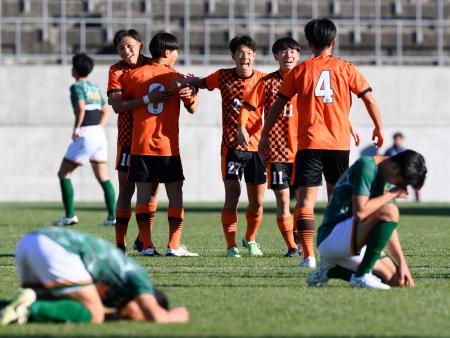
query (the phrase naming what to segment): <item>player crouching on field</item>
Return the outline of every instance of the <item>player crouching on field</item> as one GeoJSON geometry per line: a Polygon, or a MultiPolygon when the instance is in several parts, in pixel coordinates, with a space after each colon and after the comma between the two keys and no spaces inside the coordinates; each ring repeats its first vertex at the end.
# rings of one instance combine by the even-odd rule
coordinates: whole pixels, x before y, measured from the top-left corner
{"type": "Polygon", "coordinates": [[[146,320],[161,323],[188,322],[189,314],[186,308],[181,307],[168,310],[167,301],[162,293],[154,289],[145,269],[107,241],[82,232],[60,228],[45,228],[27,234],[19,241],[16,250],[16,263],[23,289],[15,300],[2,310],[0,317],[0,325],[6,325],[12,323],[22,324],[28,321],[39,322],[51,322],[102,323],[106,317],[135,320],[146,320]]]}
{"type": "Polygon", "coordinates": [[[419,189],[423,186],[427,171],[423,156],[413,150],[408,150],[389,158],[380,156],[370,157],[363,157],[354,163],[338,181],[332,192],[325,214],[323,222],[318,231],[317,244],[321,257],[320,266],[308,277],[308,285],[313,286],[322,286],[327,284],[329,278],[339,278],[351,281],[349,286],[356,287],[383,289],[388,289],[392,286],[403,286],[414,287],[414,283],[403,253],[396,228],[399,221],[399,211],[397,206],[391,202],[396,198],[405,198],[407,194],[407,186],[411,185],[414,189],[419,189]],[[392,259],[383,253],[385,246],[389,249],[392,259]]]}

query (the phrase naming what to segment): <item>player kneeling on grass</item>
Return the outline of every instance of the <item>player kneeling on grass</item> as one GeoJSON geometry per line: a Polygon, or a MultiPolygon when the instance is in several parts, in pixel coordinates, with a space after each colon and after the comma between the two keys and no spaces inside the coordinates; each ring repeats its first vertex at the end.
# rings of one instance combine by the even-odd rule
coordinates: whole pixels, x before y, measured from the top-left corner
{"type": "Polygon", "coordinates": [[[15,323],[23,324],[28,321],[41,322],[84,322],[101,323],[107,318],[154,321],[158,323],[188,322],[189,312],[183,307],[168,310],[167,301],[162,293],[154,289],[144,268],[128,257],[110,243],[86,233],[60,228],[45,228],[25,235],[18,243],[16,251],[16,263],[23,288],[16,299],[3,309],[0,315],[0,325],[15,323]]]}
{"type": "Polygon", "coordinates": [[[338,278],[349,280],[352,287],[358,287],[382,289],[388,289],[392,286],[403,286],[414,287],[414,283],[403,253],[396,228],[399,221],[399,208],[391,202],[396,198],[403,198],[407,196],[407,186],[411,185],[414,189],[419,189],[423,186],[427,171],[423,156],[411,149],[389,158],[380,156],[370,157],[363,157],[356,161],[338,181],[332,192],[323,222],[318,231],[317,244],[321,257],[320,266],[308,277],[308,285],[313,286],[319,286],[326,285],[329,278],[338,278]],[[386,246],[389,250],[393,260],[382,252],[386,246]]]}

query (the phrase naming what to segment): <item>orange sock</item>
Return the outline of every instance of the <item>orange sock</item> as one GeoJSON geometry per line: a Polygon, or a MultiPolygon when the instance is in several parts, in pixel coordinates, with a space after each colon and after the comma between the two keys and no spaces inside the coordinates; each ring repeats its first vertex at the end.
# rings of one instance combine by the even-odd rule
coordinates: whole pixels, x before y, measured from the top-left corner
{"type": "Polygon", "coordinates": [[[314,210],[310,208],[295,208],[295,216],[297,228],[300,238],[301,245],[304,253],[304,258],[311,257],[309,256],[314,256],[314,247],[313,238],[315,225],[314,224],[314,210]]]}
{"type": "Polygon", "coordinates": [[[281,234],[289,250],[290,249],[297,249],[297,246],[294,240],[293,229],[293,220],[291,216],[283,218],[277,218],[277,224],[281,234]]]}
{"type": "Polygon", "coordinates": [[[151,216],[150,205],[146,204],[136,204],[136,218],[138,226],[139,232],[139,237],[143,244],[143,248],[146,249],[151,248],[155,248],[151,239],[151,216]]]}
{"type": "Polygon", "coordinates": [[[115,212],[116,217],[115,232],[116,241],[116,245],[126,247],[126,237],[128,225],[129,221],[131,217],[131,209],[116,209],[116,214],[115,212]]]}
{"type": "Polygon", "coordinates": [[[255,240],[256,236],[256,234],[262,222],[262,212],[260,213],[255,213],[247,209],[246,214],[247,224],[247,228],[245,236],[246,241],[247,240],[255,240]]]}
{"type": "Polygon", "coordinates": [[[236,235],[238,217],[236,209],[223,209],[221,219],[224,233],[227,244],[227,248],[229,249],[235,247],[237,247],[235,240],[235,233],[236,235]]]}
{"type": "Polygon", "coordinates": [[[156,212],[157,208],[157,204],[155,203],[149,203],[149,207],[150,221],[150,232],[153,233],[153,229],[154,225],[156,212]]]}
{"type": "Polygon", "coordinates": [[[177,250],[180,246],[182,231],[184,215],[184,208],[168,208],[169,233],[169,241],[167,247],[177,250]]]}

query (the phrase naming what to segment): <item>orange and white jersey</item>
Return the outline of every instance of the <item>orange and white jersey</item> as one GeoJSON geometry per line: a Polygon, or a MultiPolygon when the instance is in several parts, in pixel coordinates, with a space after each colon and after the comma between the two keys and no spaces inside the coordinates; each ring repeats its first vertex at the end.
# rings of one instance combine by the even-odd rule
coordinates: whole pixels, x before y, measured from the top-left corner
{"type": "MultiPolygon", "coordinates": [[[[181,99],[176,89],[167,101],[156,104],[151,103],[133,110],[133,128],[131,154],[136,155],[171,156],[179,155],[179,126],[180,100],[182,100],[187,108],[194,102],[194,97],[187,99],[181,99]]],[[[125,75],[123,80],[125,97],[132,99],[140,98],[150,93],[154,90],[164,91],[172,89],[176,80],[183,76],[170,66],[154,63],[149,65],[145,65],[129,72],[125,75]]]]}
{"type": "Polygon", "coordinates": [[[238,118],[243,103],[247,98],[256,84],[265,74],[259,71],[254,69],[252,75],[247,78],[240,78],[236,72],[236,68],[231,68],[227,69],[220,69],[203,79],[208,90],[212,90],[216,88],[220,89],[222,100],[222,124],[223,128],[222,141],[222,146],[243,151],[257,151],[260,137],[262,130],[262,109],[257,109],[254,114],[250,114],[246,127],[250,137],[248,149],[246,149],[238,144],[237,134],[238,126],[238,118]]]}
{"type": "MultiPolygon", "coordinates": [[[[123,84],[122,82],[124,74],[133,69],[135,69],[138,67],[133,67],[124,61],[120,61],[115,64],[111,65],[109,69],[107,96],[115,92],[122,92],[123,88],[123,84]]],[[[117,144],[123,146],[130,146],[131,144],[132,127],[133,123],[132,114],[131,112],[123,112],[118,114],[117,121],[118,134],[117,139],[117,144]]],[[[150,64],[153,59],[143,56],[144,60],[143,64],[150,64]]]]}
{"type": "MultiPolygon", "coordinates": [[[[298,116],[296,95],[286,104],[282,113],[269,133],[270,145],[268,154],[266,154],[266,160],[271,163],[293,163],[297,149],[297,132],[298,116]]],[[[265,117],[266,116],[277,97],[278,91],[288,74],[288,72],[283,73],[279,71],[275,71],[265,76],[257,83],[249,97],[245,100],[244,105],[251,111],[256,111],[257,108],[263,107],[265,117]]]]}
{"type": "Polygon", "coordinates": [[[296,66],[289,74],[279,91],[279,96],[287,100],[297,94],[298,120],[298,150],[309,149],[350,150],[350,126],[349,115],[352,102],[351,92],[360,97],[372,90],[370,86],[354,64],[331,55],[314,57],[296,66]]]}

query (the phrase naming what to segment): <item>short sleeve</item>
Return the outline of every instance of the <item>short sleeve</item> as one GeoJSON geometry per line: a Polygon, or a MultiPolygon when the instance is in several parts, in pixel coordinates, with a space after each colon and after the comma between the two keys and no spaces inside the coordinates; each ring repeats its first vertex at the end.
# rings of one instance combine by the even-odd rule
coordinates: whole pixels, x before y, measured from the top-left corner
{"type": "Polygon", "coordinates": [[[372,89],[367,81],[356,66],[352,64],[350,64],[349,77],[349,85],[352,92],[360,98],[368,92],[372,91],[372,89]]]}
{"type": "Polygon", "coordinates": [[[251,92],[247,98],[243,103],[249,110],[254,111],[259,107],[263,106],[264,102],[265,95],[265,89],[264,82],[261,78],[253,88],[251,92]]]}
{"type": "Polygon", "coordinates": [[[215,72],[209,75],[203,79],[204,82],[206,87],[208,90],[212,90],[216,88],[219,88],[219,82],[221,70],[220,69],[215,72]]]}
{"type": "Polygon", "coordinates": [[[280,88],[278,94],[278,96],[285,99],[286,100],[290,100],[294,95],[298,93],[298,87],[297,82],[296,80],[300,71],[300,66],[302,65],[297,65],[294,69],[290,71],[288,75],[280,88]]]}
{"type": "Polygon", "coordinates": [[[376,177],[376,173],[373,169],[373,166],[369,163],[370,159],[361,159],[356,162],[353,169],[352,178],[352,195],[356,196],[361,195],[366,196],[370,196],[371,192],[371,188],[376,177]]]}
{"type": "Polygon", "coordinates": [[[122,86],[121,79],[123,74],[122,71],[113,66],[111,66],[109,70],[108,82],[107,93],[108,97],[111,93],[115,92],[119,92],[122,90],[122,86]]]}

